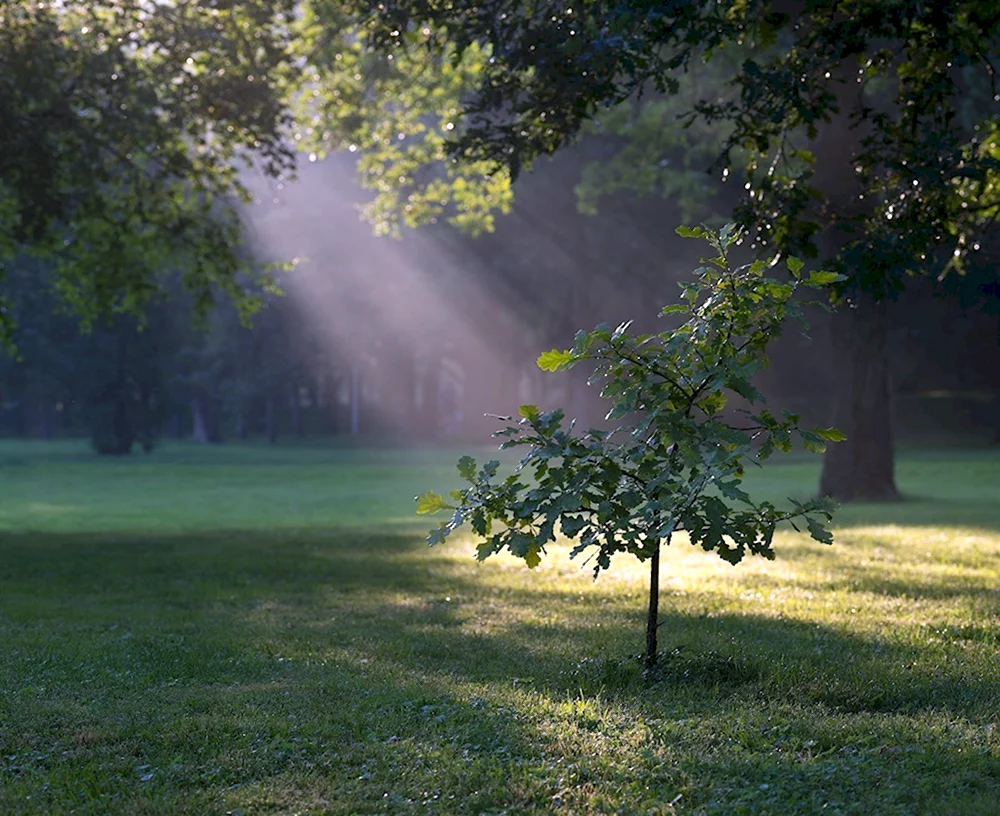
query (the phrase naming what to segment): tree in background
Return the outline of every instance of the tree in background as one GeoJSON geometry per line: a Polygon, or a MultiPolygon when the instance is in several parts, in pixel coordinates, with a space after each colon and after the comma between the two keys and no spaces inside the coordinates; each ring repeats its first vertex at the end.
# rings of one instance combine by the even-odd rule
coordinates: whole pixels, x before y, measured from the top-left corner
{"type": "Polygon", "coordinates": [[[0,180],[0,340],[10,342],[11,314],[3,301],[6,264],[25,251],[47,258],[53,265],[51,284],[61,299],[88,320],[118,312],[139,314],[161,288],[168,269],[183,267],[183,283],[203,312],[220,291],[248,309],[255,305],[255,291],[245,289],[237,274],[244,266],[239,251],[242,229],[235,205],[247,196],[239,168],[252,162],[277,175],[292,168],[293,157],[283,138],[289,119],[284,97],[291,69],[290,27],[297,5],[293,0],[240,0],[224,3],[138,3],[127,0],[6,1],[0,7],[0,180]]]}
{"type": "MultiPolygon", "coordinates": [[[[839,345],[839,423],[849,439],[826,456],[820,491],[843,499],[895,497],[885,301],[903,286],[908,275],[959,267],[977,246],[976,233],[1000,214],[1000,127],[993,64],[1000,50],[1000,7],[986,0],[904,5],[886,0],[853,0],[849,3],[758,0],[708,4],[593,1],[578,3],[503,1],[485,7],[474,3],[388,0],[374,9],[358,6],[358,33],[383,62],[400,62],[417,52],[431,67],[477,59],[445,140],[452,159],[507,171],[514,177],[537,157],[563,148],[605,109],[635,98],[647,88],[664,95],[677,94],[685,71],[698,62],[738,53],[738,67],[724,95],[702,95],[688,101],[686,120],[726,126],[716,169],[724,176],[741,169],[745,194],[735,213],[750,230],[751,245],[816,257],[846,274],[836,296],[843,306],[834,338],[839,345]]],[[[383,188],[396,185],[392,176],[379,178],[383,188]]]]}

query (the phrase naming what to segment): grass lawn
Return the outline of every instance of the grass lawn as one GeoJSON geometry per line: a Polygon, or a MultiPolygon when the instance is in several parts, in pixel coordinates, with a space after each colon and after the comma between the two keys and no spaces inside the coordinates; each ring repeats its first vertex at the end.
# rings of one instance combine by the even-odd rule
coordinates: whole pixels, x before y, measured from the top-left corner
{"type": "MultiPolygon", "coordinates": [[[[650,686],[639,674],[646,584],[643,567],[624,560],[596,583],[558,547],[534,573],[510,559],[476,564],[470,540],[427,551],[411,500],[418,489],[452,487],[454,453],[238,447],[212,449],[178,446],[124,461],[99,460],[81,443],[0,443],[0,814],[772,814],[1000,814],[1000,453],[908,454],[899,464],[899,483],[910,499],[899,504],[848,507],[838,517],[836,546],[826,547],[790,532],[779,536],[777,562],[749,561],[735,568],[678,543],[664,556],[661,642],[668,654],[666,678],[650,686]]],[[[771,466],[754,481],[762,493],[803,495],[816,483],[816,463],[771,466]]]]}

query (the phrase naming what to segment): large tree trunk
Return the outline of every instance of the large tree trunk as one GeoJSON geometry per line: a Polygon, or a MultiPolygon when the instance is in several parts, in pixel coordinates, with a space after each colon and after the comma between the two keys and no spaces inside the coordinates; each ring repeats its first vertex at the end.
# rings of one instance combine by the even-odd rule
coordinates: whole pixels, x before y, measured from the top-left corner
{"type": "Polygon", "coordinates": [[[824,459],[819,493],[841,501],[866,500],[893,500],[899,497],[894,478],[894,447],[891,397],[888,364],[888,303],[863,294],[852,309],[844,305],[831,322],[834,368],[837,374],[836,407],[834,425],[848,437],[846,441],[830,445],[824,459]]]}

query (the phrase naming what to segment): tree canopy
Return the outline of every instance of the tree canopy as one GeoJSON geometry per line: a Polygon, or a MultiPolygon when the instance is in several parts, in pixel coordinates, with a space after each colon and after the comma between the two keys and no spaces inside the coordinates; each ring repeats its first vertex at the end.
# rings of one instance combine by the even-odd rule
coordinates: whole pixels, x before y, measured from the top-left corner
{"type": "MultiPolygon", "coordinates": [[[[245,307],[257,302],[243,276],[238,202],[249,197],[239,172],[246,163],[278,175],[292,169],[296,144],[312,159],[341,148],[357,153],[361,179],[376,195],[365,213],[382,233],[443,219],[470,233],[493,228],[493,214],[510,208],[512,180],[537,157],[557,151],[595,127],[614,134],[617,153],[586,171],[580,187],[582,205],[592,209],[608,190],[659,191],[693,210],[704,191],[696,180],[701,165],[734,189],[735,214],[755,249],[824,258],[824,266],[845,274],[835,296],[843,302],[843,416],[834,419],[850,439],[837,449],[822,490],[841,496],[895,496],[885,347],[885,298],[901,289],[909,275],[963,267],[980,245],[979,233],[1000,216],[1000,122],[995,67],[1000,54],[1000,7],[989,0],[914,3],[895,0],[740,0],[654,3],[647,0],[498,0],[485,5],[461,0],[306,0],[32,2],[13,0],[0,8],[0,115],[13,124],[0,135],[0,263],[28,250],[52,259],[54,289],[87,317],[114,311],[138,312],[162,287],[162,270],[178,267],[202,310],[220,288],[245,307]]],[[[0,330],[9,337],[10,313],[0,310],[0,330]]]]}
{"type": "Polygon", "coordinates": [[[584,2],[502,0],[488,5],[433,0],[389,1],[358,17],[368,46],[388,59],[415,47],[440,55],[478,53],[484,57],[447,148],[457,161],[489,162],[515,176],[536,158],[567,146],[606,111],[628,102],[641,113],[644,98],[660,106],[663,139],[649,128],[621,127],[623,160],[596,180],[598,188],[662,189],[675,196],[678,188],[656,183],[656,174],[632,169],[654,167],[676,143],[677,129],[706,126],[720,145],[710,170],[743,186],[734,215],[748,230],[751,246],[824,259],[825,266],[845,274],[835,294],[845,307],[839,321],[841,410],[835,421],[850,439],[827,457],[821,491],[844,497],[895,497],[888,377],[885,362],[886,308],[879,301],[900,291],[909,275],[960,269],[980,246],[979,234],[1000,215],[1000,112],[994,67],[1000,55],[1000,7],[984,0],[946,2],[734,0],[723,3],[584,2]],[[693,70],[722,59],[731,65],[728,79],[700,85],[689,80],[693,70]],[[418,27],[431,33],[417,46],[403,35],[418,27]]]}
{"type": "Polygon", "coordinates": [[[881,292],[896,276],[921,266],[936,249],[967,251],[971,232],[999,211],[1000,144],[994,64],[1000,54],[1000,10],[993,2],[901,3],[884,0],[855,0],[849,3],[734,0],[726,3],[575,2],[505,0],[488,5],[419,0],[380,3],[363,24],[370,45],[391,57],[418,48],[461,59],[468,53],[485,54],[449,145],[452,156],[495,163],[517,173],[539,155],[551,153],[567,144],[604,110],[645,93],[668,95],[681,89],[685,72],[724,53],[734,68],[724,93],[712,85],[688,98],[678,111],[677,127],[700,121],[727,125],[717,164],[720,174],[744,164],[748,194],[741,212],[761,240],[791,250],[817,251],[814,240],[821,229],[835,222],[845,238],[835,245],[850,261],[850,248],[859,244],[893,262],[884,275],[851,280],[881,292]],[[419,26],[428,33],[418,45],[403,35],[419,26]]]}
{"type": "MultiPolygon", "coordinates": [[[[290,121],[285,96],[292,69],[289,24],[297,6],[292,0],[150,3],[139,0],[111,0],[46,2],[11,0],[0,7],[0,115],[6,125],[0,133],[0,265],[25,252],[44,255],[56,265],[53,284],[64,300],[88,318],[117,311],[140,312],[160,286],[160,276],[168,267],[182,268],[185,284],[206,308],[217,286],[246,306],[251,301],[241,282],[240,223],[236,207],[247,195],[239,175],[242,167],[254,163],[271,173],[288,172],[294,161],[285,136],[290,121]]],[[[9,341],[11,325],[0,298],[0,335],[9,341]]]]}

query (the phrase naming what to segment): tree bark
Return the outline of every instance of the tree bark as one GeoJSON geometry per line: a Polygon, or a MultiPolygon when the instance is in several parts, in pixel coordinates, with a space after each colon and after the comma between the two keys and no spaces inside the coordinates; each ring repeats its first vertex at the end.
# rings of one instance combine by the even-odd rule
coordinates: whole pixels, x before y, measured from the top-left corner
{"type": "Polygon", "coordinates": [[[647,673],[652,671],[656,666],[658,658],[658,625],[659,573],[660,554],[662,546],[661,542],[657,539],[650,561],[649,595],[646,625],[646,645],[644,657],[644,669],[647,673]]]}
{"type": "Polygon", "coordinates": [[[851,309],[844,305],[831,322],[834,367],[838,374],[835,407],[834,425],[848,437],[846,441],[830,445],[825,455],[820,484],[820,494],[842,501],[881,501],[899,499],[894,478],[894,448],[892,410],[888,358],[888,303],[863,294],[851,309]]]}

